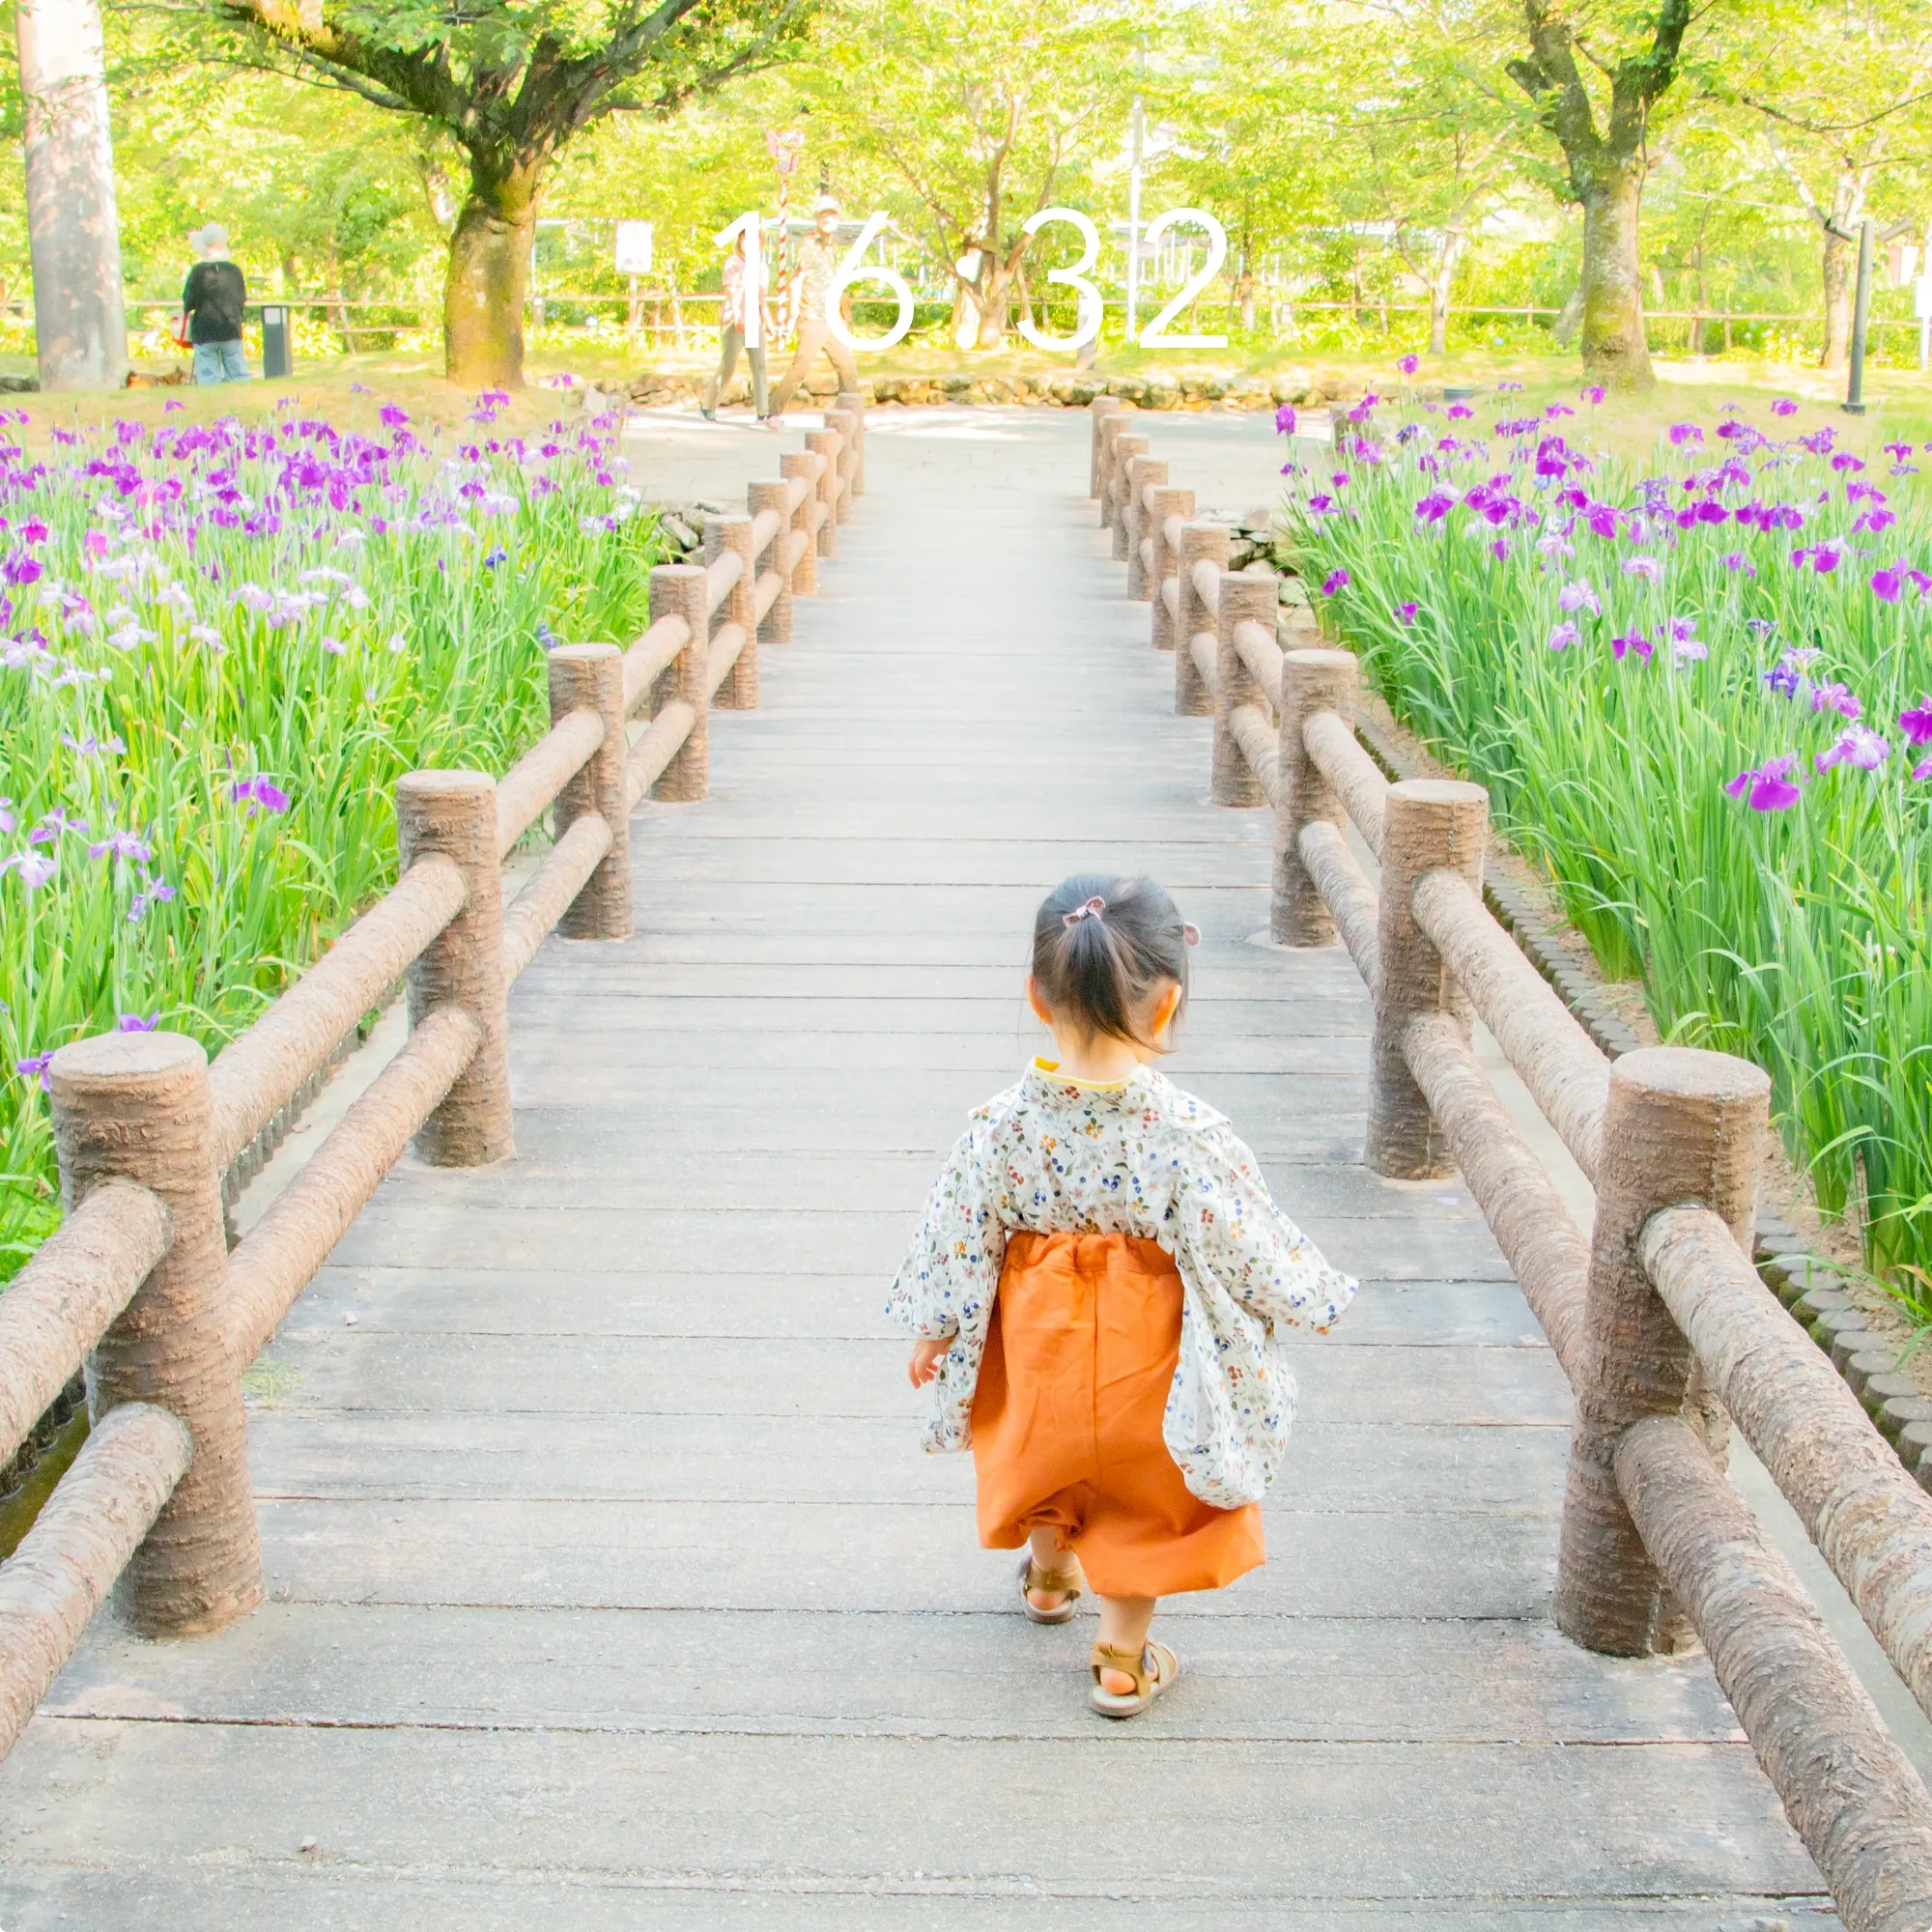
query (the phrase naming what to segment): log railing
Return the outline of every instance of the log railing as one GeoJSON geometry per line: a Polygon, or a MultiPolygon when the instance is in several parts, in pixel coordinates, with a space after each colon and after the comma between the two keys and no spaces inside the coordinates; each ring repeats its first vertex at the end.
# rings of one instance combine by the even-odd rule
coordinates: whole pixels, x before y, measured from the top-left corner
{"type": "Polygon", "coordinates": [[[1213,717],[1211,796],[1224,805],[1267,805],[1275,820],[1270,932],[1289,947],[1345,943],[1374,998],[1367,1164],[1384,1176],[1418,1179],[1461,1169],[1570,1381],[1577,1407],[1554,1605],[1557,1626],[1580,1645],[1633,1657],[1678,1648],[1688,1616],[1790,1818],[1832,1889],[1849,1932],[1919,1932],[1932,1923],[1932,1802],[1781,1555],[1722,1473],[1733,1420],[1761,1459],[1919,1705],[1932,1715],[1932,1498],[1907,1471],[1828,1359],[1758,1278],[1747,1258],[1757,1160],[1768,1124],[1770,1081],[1754,1065],[1719,1053],[1651,1047],[1608,1060],[1482,902],[1489,797],[1473,783],[1386,780],[1353,731],[1356,660],[1341,650],[1280,648],[1273,574],[1227,571],[1229,531],[1192,519],[1194,499],[1148,457],[1130,412],[1095,403],[1090,486],[1135,591],[1152,605],[1152,643],[1175,654],[1177,711],[1213,717]],[[1594,1227],[1586,1237],[1499,1100],[1471,1045],[1478,1016],[1597,1192],[1594,1227]],[[1380,872],[1373,884],[1347,837],[1351,827],[1380,872]]]}
{"type": "Polygon", "coordinates": [[[790,639],[793,598],[817,587],[816,565],[863,485],[863,422],[857,397],[845,397],[808,454],[781,458],[782,481],[751,485],[748,514],[713,519],[703,560],[652,571],[649,626],[635,643],[558,646],[549,657],[550,731],[499,780],[470,771],[416,771],[396,784],[399,882],[212,1063],[191,1038],[164,1033],[98,1036],[60,1048],[48,1068],[67,1217],[0,1299],[0,1463],[85,1363],[92,1433],[0,1575],[0,1756],[12,1747],[109,1590],[129,1626],[145,1635],[182,1637],[214,1630],[253,1609],[263,1590],[240,1378],[407,1146],[435,1166],[476,1166],[512,1153],[506,993],[553,929],[582,940],[626,938],[633,929],[629,819],[642,797],[699,799],[707,789],[709,711],[756,705],[758,646],[790,639]],[[231,1254],[219,1191],[222,1174],[403,977],[408,980],[410,1037],[231,1254]],[[503,905],[501,858],[549,810],[555,838],[513,903],[503,905]]]}

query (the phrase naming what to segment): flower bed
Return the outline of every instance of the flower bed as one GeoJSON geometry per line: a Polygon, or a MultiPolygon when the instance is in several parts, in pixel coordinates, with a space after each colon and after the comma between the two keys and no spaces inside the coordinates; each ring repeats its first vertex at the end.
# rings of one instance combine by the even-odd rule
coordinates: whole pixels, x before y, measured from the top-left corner
{"type": "Polygon", "coordinates": [[[501,770],[547,723],[543,649],[560,638],[627,640],[642,627],[658,533],[621,479],[614,417],[529,440],[491,434],[504,397],[485,395],[471,416],[473,440],[444,452],[423,445],[396,407],[382,410],[384,435],[344,434],[318,420],[54,432],[47,461],[0,434],[0,1279],[12,1272],[58,1219],[43,1083],[47,1057],[63,1040],[103,1029],[179,1028],[217,1047],[394,876],[390,785],[404,770],[443,764],[501,770]]]}
{"type": "Polygon", "coordinates": [[[1492,422],[1464,404],[1426,405],[1395,423],[1371,398],[1337,419],[1333,460],[1291,466],[1286,549],[1395,711],[1437,752],[1490,788],[1499,821],[1547,867],[1608,972],[1638,975],[1664,1034],[1754,1057],[1773,1073],[1778,1126],[1828,1214],[1857,1208],[1869,1262],[1924,1319],[1932,1319],[1932,514],[1909,442],[1855,454],[1829,423],[1801,435],[1784,399],[1758,424],[1730,408],[1708,440],[1696,425],[1673,426],[1645,472],[1592,452],[1577,409],[1516,414],[1505,392],[1492,422]]]}

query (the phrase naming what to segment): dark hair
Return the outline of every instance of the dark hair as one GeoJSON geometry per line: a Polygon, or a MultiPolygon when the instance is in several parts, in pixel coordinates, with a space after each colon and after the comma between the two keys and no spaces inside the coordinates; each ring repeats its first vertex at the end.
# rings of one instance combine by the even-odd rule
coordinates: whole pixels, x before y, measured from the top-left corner
{"type": "Polygon", "coordinates": [[[1184,1011],[1188,980],[1188,931],[1167,890],[1150,878],[1083,874],[1068,878],[1048,895],[1037,914],[1031,970],[1054,1013],[1083,1023],[1094,1033],[1162,1051],[1136,1032],[1134,1013],[1163,981],[1177,981],[1182,990],[1175,1020],[1184,1011]]]}

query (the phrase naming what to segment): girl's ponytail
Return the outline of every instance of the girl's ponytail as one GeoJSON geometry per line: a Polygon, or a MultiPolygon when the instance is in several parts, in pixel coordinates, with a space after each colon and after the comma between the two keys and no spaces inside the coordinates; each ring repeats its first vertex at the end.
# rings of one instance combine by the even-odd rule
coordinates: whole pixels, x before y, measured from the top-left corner
{"type": "Polygon", "coordinates": [[[1037,916],[1033,951],[1033,973],[1052,1011],[1098,1035],[1127,1040],[1153,1050],[1163,1050],[1137,1033],[1134,1016],[1163,982],[1178,981],[1183,994],[1175,1018],[1184,1009],[1188,976],[1188,946],[1199,934],[1183,923],[1168,893],[1151,879],[1077,875],[1063,882],[1042,903],[1037,916]]]}

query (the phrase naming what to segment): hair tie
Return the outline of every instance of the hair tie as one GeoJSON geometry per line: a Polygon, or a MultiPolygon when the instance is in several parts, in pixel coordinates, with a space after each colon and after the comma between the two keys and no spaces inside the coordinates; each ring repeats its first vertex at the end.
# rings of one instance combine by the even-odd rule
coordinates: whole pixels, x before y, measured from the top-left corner
{"type": "Polygon", "coordinates": [[[1075,926],[1086,917],[1100,917],[1106,911],[1106,902],[1103,897],[1096,895],[1090,898],[1079,907],[1063,915],[1064,926],[1070,929],[1075,926]]]}
{"type": "Polygon", "coordinates": [[[1191,923],[1183,923],[1181,930],[1184,942],[1189,947],[1199,946],[1202,937],[1200,928],[1191,923]]]}

